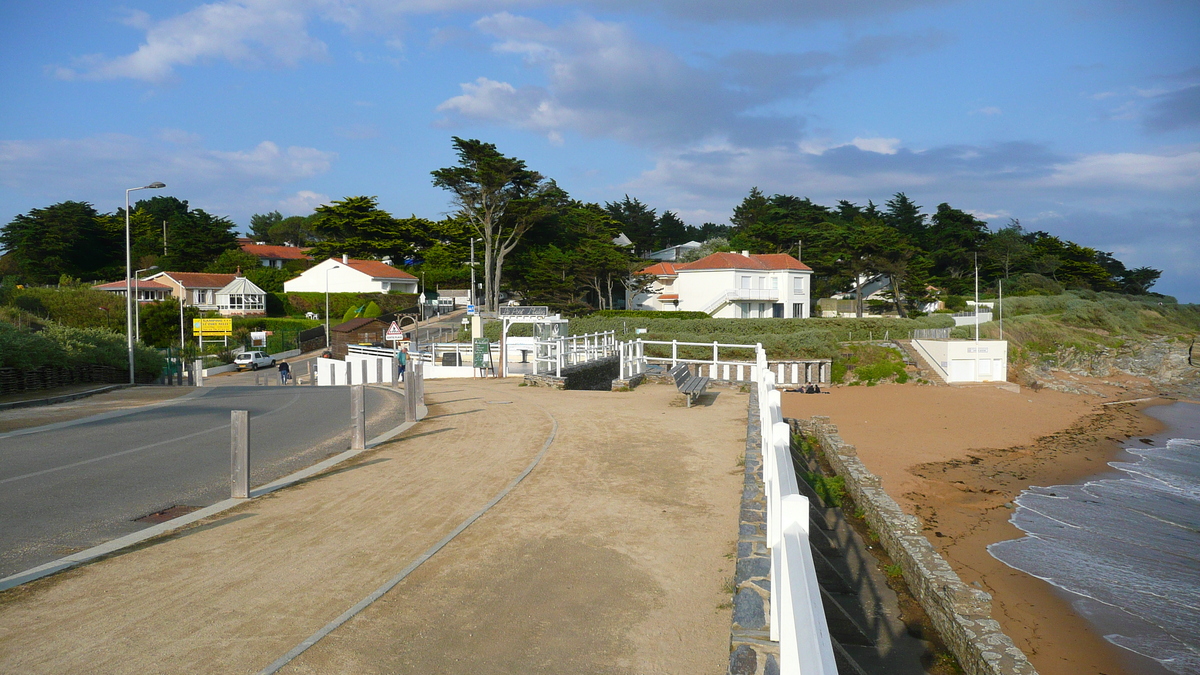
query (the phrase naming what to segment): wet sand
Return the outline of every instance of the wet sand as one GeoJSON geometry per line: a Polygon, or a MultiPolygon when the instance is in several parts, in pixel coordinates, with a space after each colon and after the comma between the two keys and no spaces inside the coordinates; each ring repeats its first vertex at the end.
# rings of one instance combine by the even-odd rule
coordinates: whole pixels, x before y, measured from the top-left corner
{"type": "Polygon", "coordinates": [[[902,507],[922,520],[927,537],[967,584],[976,583],[993,596],[993,615],[1042,675],[1131,674],[1125,652],[1105,641],[1052,585],[1000,563],[985,550],[990,543],[1022,537],[1024,533],[1009,523],[1013,499],[1029,486],[1071,483],[1104,472],[1127,438],[1154,434],[1161,425],[1139,411],[1155,401],[1104,406],[1113,400],[1048,391],[1014,393],[991,385],[954,387],[906,385],[834,387],[829,395],[784,394],[784,415],[792,418],[828,415],[846,441],[855,445],[864,464],[882,479],[884,488],[902,507]]]}

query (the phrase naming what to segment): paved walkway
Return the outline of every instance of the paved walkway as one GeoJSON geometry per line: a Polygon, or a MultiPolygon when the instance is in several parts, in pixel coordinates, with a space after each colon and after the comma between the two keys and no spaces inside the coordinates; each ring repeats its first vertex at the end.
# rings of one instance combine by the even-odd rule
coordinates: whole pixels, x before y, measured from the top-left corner
{"type": "Polygon", "coordinates": [[[284,673],[724,673],[727,667],[729,618],[727,581],[732,575],[741,475],[736,464],[744,445],[747,396],[722,390],[710,406],[682,408],[672,387],[648,385],[630,393],[564,392],[517,386],[516,382],[427,381],[430,416],[404,435],[345,466],[145,547],[0,594],[0,672],[259,672],[381,586],[499,494],[547,447],[545,457],[511,493],[375,603],[284,667],[284,673]]]}

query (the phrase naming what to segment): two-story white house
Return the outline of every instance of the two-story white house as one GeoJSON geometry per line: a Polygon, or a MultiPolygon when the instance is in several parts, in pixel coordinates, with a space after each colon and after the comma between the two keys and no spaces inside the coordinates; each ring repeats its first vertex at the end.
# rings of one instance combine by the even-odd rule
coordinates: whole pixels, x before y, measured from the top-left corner
{"type": "Polygon", "coordinates": [[[418,293],[418,281],[416,277],[380,261],[352,259],[344,255],[340,260],[335,258],[327,259],[284,283],[284,292],[322,292],[385,293],[392,291],[403,293],[418,293]]]}
{"type": "Polygon", "coordinates": [[[690,263],[661,262],[642,269],[640,274],[653,276],[654,280],[647,291],[633,297],[633,309],[668,311],[702,311],[719,318],[808,318],[811,313],[811,268],[788,254],[754,254],[744,251],[739,253],[719,252],[690,263]]]}

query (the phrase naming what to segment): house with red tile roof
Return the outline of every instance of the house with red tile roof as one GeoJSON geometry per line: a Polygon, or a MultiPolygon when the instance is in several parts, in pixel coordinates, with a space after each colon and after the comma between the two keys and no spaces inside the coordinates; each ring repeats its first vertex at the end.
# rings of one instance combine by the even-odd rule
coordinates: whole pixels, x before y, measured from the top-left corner
{"type": "Polygon", "coordinates": [[[344,256],[340,259],[332,258],[323,261],[283,284],[285,292],[322,292],[385,293],[394,291],[401,293],[417,293],[418,281],[415,276],[379,261],[354,259],[344,256]]]}
{"type": "MultiPolygon", "coordinates": [[[[163,271],[143,279],[134,281],[132,285],[135,289],[138,302],[143,303],[160,301],[170,297],[180,299],[185,307],[195,307],[203,311],[217,311],[224,316],[265,315],[265,292],[259,287],[240,275],[234,274],[200,273],[163,271]]],[[[96,289],[120,295],[126,294],[124,280],[94,286],[96,289]]]]}
{"type": "Polygon", "coordinates": [[[811,314],[811,268],[789,254],[753,254],[744,252],[718,252],[689,263],[659,262],[642,269],[639,273],[654,278],[647,292],[633,296],[632,309],[667,311],[702,311],[716,318],[808,318],[811,314]]]}
{"type": "MultiPolygon", "coordinates": [[[[134,279],[130,281],[130,286],[138,303],[144,303],[161,301],[172,295],[173,287],[146,279],[134,279]]],[[[126,283],[123,279],[118,281],[93,286],[94,289],[113,293],[124,297],[126,290],[126,283]]]]}
{"type": "Polygon", "coordinates": [[[282,268],[285,263],[292,260],[309,260],[313,259],[308,253],[309,249],[288,245],[273,245],[258,243],[249,238],[241,237],[237,241],[241,250],[259,258],[262,265],[266,267],[282,268]]]}

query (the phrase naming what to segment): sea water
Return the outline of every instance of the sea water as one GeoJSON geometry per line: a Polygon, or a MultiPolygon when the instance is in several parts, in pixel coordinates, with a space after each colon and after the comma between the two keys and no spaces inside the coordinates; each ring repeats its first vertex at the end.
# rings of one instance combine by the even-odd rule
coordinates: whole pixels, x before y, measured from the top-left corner
{"type": "Polygon", "coordinates": [[[1001,561],[1066,590],[1075,608],[1090,620],[1110,642],[1161,665],[1132,658],[1131,670],[1200,675],[1200,404],[1179,402],[1147,409],[1146,413],[1164,422],[1168,431],[1152,439],[1130,439],[1120,460],[1109,463],[1116,471],[1080,484],[1030,488],[1015,500],[1017,507],[1010,521],[1026,533],[1025,538],[991,544],[988,552],[1001,561]]]}

